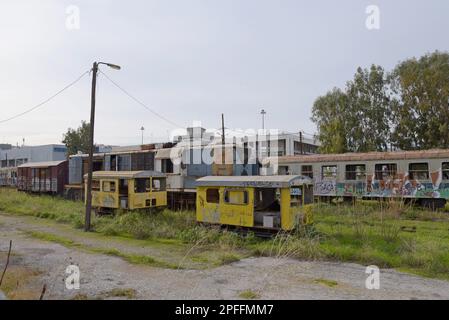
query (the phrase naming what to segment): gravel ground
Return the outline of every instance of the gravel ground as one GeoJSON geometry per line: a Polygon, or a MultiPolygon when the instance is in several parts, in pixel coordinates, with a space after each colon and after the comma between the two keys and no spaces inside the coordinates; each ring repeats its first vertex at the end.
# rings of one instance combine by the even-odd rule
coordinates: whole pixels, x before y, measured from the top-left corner
{"type": "Polygon", "coordinates": [[[10,218],[0,215],[0,262],[0,266],[4,265],[9,240],[13,239],[13,253],[10,265],[30,268],[41,272],[28,285],[34,288],[41,288],[45,282],[47,289],[45,299],[66,299],[83,296],[91,299],[106,298],[108,292],[114,289],[134,289],[136,293],[134,298],[141,299],[239,299],[240,293],[249,290],[262,299],[449,299],[449,282],[419,277],[391,270],[381,270],[379,290],[369,290],[364,287],[367,276],[364,266],[358,264],[302,261],[290,259],[260,258],[249,258],[224,266],[202,270],[174,270],[131,264],[119,258],[100,254],[89,253],[75,248],[67,248],[58,244],[30,238],[20,230],[30,227],[29,220],[14,217],[16,223],[10,225],[10,218]],[[69,290],[65,288],[66,267],[72,263],[78,265],[81,273],[80,290],[69,290]]]}

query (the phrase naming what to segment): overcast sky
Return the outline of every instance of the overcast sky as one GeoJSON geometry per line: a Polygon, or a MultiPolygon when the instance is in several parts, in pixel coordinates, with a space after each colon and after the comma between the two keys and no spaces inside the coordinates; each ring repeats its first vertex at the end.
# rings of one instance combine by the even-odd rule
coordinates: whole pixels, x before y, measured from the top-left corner
{"type": "MultiPolygon", "coordinates": [[[[123,70],[117,71],[102,66],[103,72],[148,106],[177,124],[187,126],[196,120],[208,128],[219,128],[221,112],[225,113],[226,126],[230,128],[259,128],[261,124],[260,108],[267,110],[266,127],[296,132],[300,129],[312,133],[317,130],[310,119],[312,106],[315,98],[336,86],[341,87],[351,78],[358,66],[366,67],[375,62],[390,70],[399,61],[436,50],[449,50],[449,0],[411,1],[386,1],[214,0],[102,1],[0,0],[0,121],[23,111],[46,99],[89,69],[95,59],[120,64],[123,70]],[[369,30],[366,26],[368,5],[377,5],[380,10],[380,29],[369,30]],[[73,22],[66,10],[72,4],[79,8],[79,29],[67,28],[66,21],[73,22]]],[[[44,106],[20,118],[0,124],[0,143],[21,143],[23,137],[27,145],[59,143],[68,127],[77,127],[81,120],[88,120],[90,108],[90,77],[86,76],[78,83],[44,106]]],[[[95,141],[99,143],[121,145],[140,143],[140,127],[145,126],[145,141],[166,139],[174,126],[156,117],[121,92],[100,74],[98,84],[95,141]]]]}

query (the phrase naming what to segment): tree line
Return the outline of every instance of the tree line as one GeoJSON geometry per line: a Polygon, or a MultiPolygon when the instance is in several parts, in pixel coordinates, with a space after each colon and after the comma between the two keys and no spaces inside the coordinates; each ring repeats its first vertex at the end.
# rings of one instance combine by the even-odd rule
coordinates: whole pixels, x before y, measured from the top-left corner
{"type": "Polygon", "coordinates": [[[315,100],[312,110],[312,120],[318,127],[318,137],[321,143],[320,152],[325,153],[366,152],[372,151],[409,150],[439,148],[449,148],[449,53],[436,51],[424,55],[419,58],[411,58],[397,64],[392,71],[388,72],[381,66],[372,64],[370,68],[358,68],[352,80],[348,81],[344,89],[334,88],[315,100]]]}

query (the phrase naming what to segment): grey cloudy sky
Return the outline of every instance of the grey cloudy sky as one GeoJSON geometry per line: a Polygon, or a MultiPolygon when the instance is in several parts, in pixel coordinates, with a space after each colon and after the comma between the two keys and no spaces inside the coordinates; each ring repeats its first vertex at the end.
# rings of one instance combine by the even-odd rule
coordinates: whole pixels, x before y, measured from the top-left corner
{"type": "MultiPolygon", "coordinates": [[[[106,74],[147,105],[177,123],[186,126],[199,119],[205,127],[220,127],[220,113],[225,112],[227,128],[257,128],[261,126],[260,108],[267,109],[266,127],[291,131],[316,132],[310,117],[314,99],[335,86],[342,87],[352,76],[358,66],[366,67],[375,62],[390,70],[399,61],[436,50],[449,50],[447,34],[449,27],[449,2],[445,0],[413,1],[408,0],[380,1],[221,0],[207,0],[109,1],[103,0],[68,1],[2,0],[0,4],[0,60],[2,64],[0,75],[0,121],[35,105],[62,88],[91,67],[93,61],[98,60],[121,64],[122,71],[101,68],[106,74]],[[367,5],[377,5],[380,10],[380,30],[368,30],[365,25],[367,5]],[[76,5],[80,10],[80,30],[66,29],[66,7],[76,5]]],[[[90,107],[90,79],[86,76],[77,84],[41,108],[15,120],[0,124],[0,143],[16,143],[26,139],[26,144],[58,143],[68,127],[77,127],[82,119],[88,120],[90,107]]],[[[174,127],[153,115],[130,99],[100,75],[97,99],[96,142],[115,145],[136,144],[140,142],[140,126],[146,127],[145,140],[165,138],[174,127]]]]}

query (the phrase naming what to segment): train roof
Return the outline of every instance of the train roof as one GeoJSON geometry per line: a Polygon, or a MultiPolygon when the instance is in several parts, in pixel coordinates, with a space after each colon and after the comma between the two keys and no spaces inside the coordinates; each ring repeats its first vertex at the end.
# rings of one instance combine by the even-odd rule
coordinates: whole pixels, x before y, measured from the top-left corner
{"type": "Polygon", "coordinates": [[[329,154],[300,155],[294,156],[285,156],[277,157],[278,164],[289,163],[304,163],[327,162],[336,162],[359,161],[372,161],[395,160],[431,159],[437,159],[442,158],[449,159],[449,149],[431,149],[433,150],[407,151],[377,152],[359,153],[329,154]]]}
{"type": "Polygon", "coordinates": [[[196,180],[196,186],[212,186],[219,187],[217,186],[234,187],[247,187],[270,188],[280,188],[307,184],[311,184],[314,182],[308,177],[297,175],[277,175],[273,176],[207,176],[196,180]]]}
{"type": "MultiPolygon", "coordinates": [[[[116,179],[129,179],[140,178],[161,177],[165,177],[167,176],[163,173],[156,171],[152,171],[146,170],[148,171],[97,171],[93,172],[93,178],[100,178],[109,179],[107,178],[116,179]]],[[[84,178],[87,178],[88,174],[84,174],[84,178]]]]}
{"type": "Polygon", "coordinates": [[[55,161],[37,162],[31,162],[23,164],[18,166],[18,168],[45,168],[57,166],[67,161],[68,160],[61,160],[59,161],[55,161]]]}

